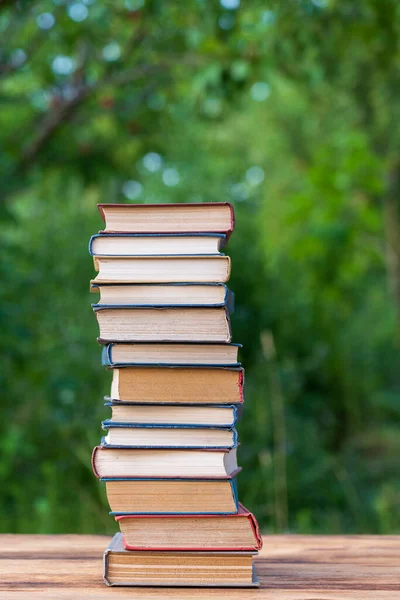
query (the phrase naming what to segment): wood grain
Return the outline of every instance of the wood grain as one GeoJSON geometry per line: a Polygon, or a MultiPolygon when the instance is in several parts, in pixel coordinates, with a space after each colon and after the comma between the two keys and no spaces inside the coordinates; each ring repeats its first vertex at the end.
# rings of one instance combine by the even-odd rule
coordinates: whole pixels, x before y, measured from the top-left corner
{"type": "Polygon", "coordinates": [[[0,539],[0,600],[16,600],[29,598],[62,600],[106,599],[150,599],[161,598],[222,600],[228,597],[234,600],[382,600],[400,600],[400,536],[264,536],[265,547],[257,559],[257,569],[262,588],[255,590],[246,590],[150,588],[108,588],[102,582],[102,554],[109,541],[108,537],[68,535],[52,536],[28,535],[2,535],[0,539]]]}

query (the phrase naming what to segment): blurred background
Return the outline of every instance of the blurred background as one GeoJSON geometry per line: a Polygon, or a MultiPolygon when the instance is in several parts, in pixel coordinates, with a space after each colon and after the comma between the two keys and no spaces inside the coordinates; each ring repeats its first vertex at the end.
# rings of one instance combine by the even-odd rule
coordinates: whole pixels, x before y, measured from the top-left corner
{"type": "Polygon", "coordinates": [[[185,202],[232,201],[238,223],[228,249],[234,263],[230,286],[237,296],[233,324],[234,341],[243,342],[242,361],[246,369],[246,406],[239,430],[241,439],[239,488],[242,501],[257,514],[264,532],[400,532],[400,402],[400,218],[399,214],[400,132],[400,4],[395,0],[289,0],[285,2],[248,0],[53,0],[0,2],[1,261],[0,270],[1,393],[0,530],[8,532],[114,532],[103,489],[90,470],[90,453],[102,434],[98,423],[109,415],[101,398],[109,390],[110,374],[101,368],[97,324],[90,307],[89,281],[95,272],[87,248],[89,237],[103,227],[96,206],[98,202],[185,202]]]}

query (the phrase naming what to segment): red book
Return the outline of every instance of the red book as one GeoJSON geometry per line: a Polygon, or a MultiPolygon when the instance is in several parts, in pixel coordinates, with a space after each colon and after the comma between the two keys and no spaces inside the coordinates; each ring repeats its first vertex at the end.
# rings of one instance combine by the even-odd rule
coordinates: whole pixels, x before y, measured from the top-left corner
{"type": "Polygon", "coordinates": [[[238,514],[224,515],[194,515],[182,514],[160,515],[119,515],[115,517],[119,525],[124,538],[124,545],[126,550],[181,551],[258,551],[262,546],[262,540],[257,522],[253,514],[239,504],[238,514]]]}
{"type": "Polygon", "coordinates": [[[218,203],[195,203],[153,204],[98,204],[98,209],[107,226],[99,233],[137,233],[141,234],[156,233],[220,233],[225,234],[228,241],[233,230],[235,221],[234,212],[232,205],[224,202],[218,203]]]}

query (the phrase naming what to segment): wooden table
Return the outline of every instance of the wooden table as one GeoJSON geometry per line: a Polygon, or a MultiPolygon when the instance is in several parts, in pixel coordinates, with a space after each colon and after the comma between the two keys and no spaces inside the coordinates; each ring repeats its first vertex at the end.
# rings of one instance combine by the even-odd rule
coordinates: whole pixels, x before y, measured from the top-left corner
{"type": "Polygon", "coordinates": [[[2,535],[0,539],[0,600],[17,600],[30,598],[63,600],[108,599],[151,599],[174,598],[184,600],[192,599],[275,600],[378,600],[383,599],[400,600],[400,536],[265,536],[264,548],[257,560],[257,568],[261,586],[259,590],[227,589],[157,588],[109,588],[104,585],[102,579],[102,554],[110,539],[102,536],[61,535],[57,536],[22,535],[2,535]]]}

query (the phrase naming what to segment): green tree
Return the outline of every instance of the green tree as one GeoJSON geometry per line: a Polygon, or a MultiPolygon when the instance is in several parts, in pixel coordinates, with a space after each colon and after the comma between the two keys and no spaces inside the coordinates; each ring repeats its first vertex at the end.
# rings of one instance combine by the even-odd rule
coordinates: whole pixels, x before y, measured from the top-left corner
{"type": "Polygon", "coordinates": [[[399,10],[394,0],[354,2],[312,0],[260,3],[256,0],[208,2],[42,0],[35,3],[4,3],[0,10],[2,49],[0,57],[2,232],[0,314],[3,343],[1,379],[3,394],[1,484],[0,507],[8,516],[4,531],[113,531],[102,490],[90,471],[90,449],[99,439],[98,423],[108,415],[101,402],[111,376],[100,368],[96,321],[91,314],[88,282],[94,272],[86,250],[88,237],[101,227],[96,202],[172,202],[232,200],[238,224],[228,248],[234,265],[230,287],[236,292],[233,337],[244,344],[242,359],[246,368],[246,404],[240,427],[240,496],[268,530],[390,532],[400,529],[396,508],[399,489],[397,460],[399,409],[398,342],[399,322],[398,123],[397,114],[399,10]]]}

